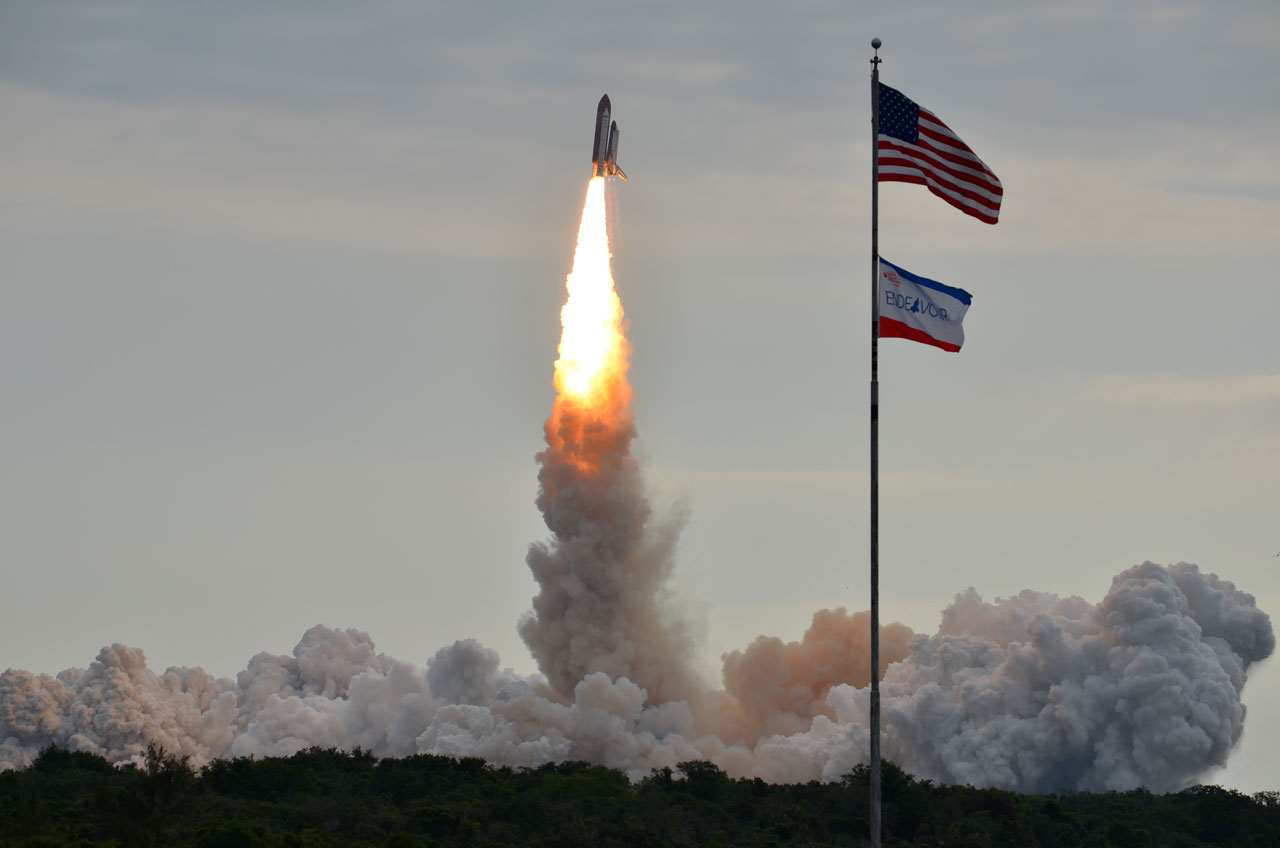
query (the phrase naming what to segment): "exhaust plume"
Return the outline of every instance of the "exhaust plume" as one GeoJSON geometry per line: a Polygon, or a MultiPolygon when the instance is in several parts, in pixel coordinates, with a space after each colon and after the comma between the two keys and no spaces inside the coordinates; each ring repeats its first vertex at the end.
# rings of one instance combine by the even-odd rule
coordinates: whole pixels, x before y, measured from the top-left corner
{"type": "MultiPolygon", "coordinates": [[[[623,313],[610,273],[603,179],[590,181],[562,319],[563,331],[554,378],[556,397],[545,430],[537,502],[552,537],[530,547],[526,560],[540,587],[518,629],[542,673],[528,678],[502,668],[498,655],[470,638],[440,649],[423,665],[386,657],[363,631],[313,626],[289,655],[257,654],[234,680],[213,677],[198,668],[148,669],[143,651],[119,644],[104,647],[88,667],[50,675],[10,669],[0,674],[0,769],[26,767],[47,744],[99,754],[115,762],[141,762],[152,743],[199,766],[219,757],[290,755],[308,747],[361,748],[384,757],[421,753],[481,757],[495,764],[532,767],[572,758],[621,769],[634,778],[692,759],[710,760],[732,775],[784,782],[837,779],[868,758],[869,615],[840,609],[819,611],[799,643],[764,636],[723,657],[722,688],[706,684],[690,671],[687,631],[666,603],[680,521],[655,519],[631,445],[635,437],[623,313]]],[[[1242,692],[1250,665],[1275,651],[1273,627],[1252,596],[1189,563],[1167,566],[1146,562],[1118,574],[1100,603],[1028,590],[988,604],[972,588],[957,595],[931,637],[894,623],[881,630],[883,754],[920,778],[1032,792],[1145,788],[1162,792],[1186,787],[1225,763],[1244,726],[1242,692]]]]}
{"type": "Polygon", "coordinates": [[[671,572],[679,525],[675,520],[656,521],[646,497],[640,467],[630,448],[636,432],[630,405],[631,389],[627,379],[629,347],[623,334],[623,311],[612,279],[603,178],[592,178],[588,187],[562,319],[562,336],[553,381],[557,395],[545,429],[546,449],[538,454],[540,490],[536,501],[553,538],[530,547],[526,561],[541,589],[518,630],[554,691],[567,699],[586,675],[600,671],[612,678],[624,677],[644,688],[653,703],[691,696],[695,686],[685,662],[679,622],[658,603],[671,572]]]}

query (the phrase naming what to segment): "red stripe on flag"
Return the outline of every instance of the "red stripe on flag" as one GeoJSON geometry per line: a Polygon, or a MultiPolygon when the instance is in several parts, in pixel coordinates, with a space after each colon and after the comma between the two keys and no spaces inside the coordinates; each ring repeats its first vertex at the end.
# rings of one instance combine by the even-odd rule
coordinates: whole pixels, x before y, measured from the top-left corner
{"type": "Polygon", "coordinates": [[[992,194],[971,182],[954,178],[950,173],[932,167],[918,158],[902,155],[897,151],[886,150],[886,154],[879,157],[880,181],[892,180],[895,174],[906,171],[927,175],[937,182],[939,186],[986,208],[993,213],[998,213],[1001,196],[992,194]]]}
{"type": "Polygon", "coordinates": [[[980,174],[971,169],[955,165],[936,158],[936,152],[923,146],[908,145],[883,135],[877,145],[883,152],[881,156],[881,165],[894,163],[898,159],[906,159],[921,169],[937,174],[938,179],[944,179],[959,186],[963,184],[984,197],[990,206],[998,206],[1005,191],[999,181],[991,181],[986,174],[980,174]]]}
{"type": "Polygon", "coordinates": [[[922,185],[926,187],[931,192],[959,210],[989,224],[996,224],[998,220],[997,216],[986,211],[989,207],[984,204],[980,205],[977,201],[957,197],[961,192],[950,191],[928,176],[922,173],[910,174],[889,174],[881,172],[880,181],[896,181],[922,185]]]}
{"type": "Polygon", "coordinates": [[[881,151],[881,164],[901,164],[901,160],[905,160],[924,171],[932,173],[940,180],[944,180],[958,187],[964,187],[986,201],[987,205],[997,208],[1002,197],[1002,187],[994,186],[982,176],[969,173],[966,169],[956,167],[933,157],[928,149],[898,143],[893,141],[881,141],[878,146],[881,151]]]}
{"type": "Polygon", "coordinates": [[[917,125],[917,134],[932,139],[937,143],[953,150],[959,155],[986,166],[969,145],[953,133],[950,129],[940,122],[928,122],[922,117],[917,125]]]}
{"type": "Polygon", "coordinates": [[[938,340],[923,331],[891,318],[881,315],[880,320],[880,326],[879,337],[884,338],[898,337],[937,347],[949,352],[959,352],[961,346],[938,340]]]}
{"type": "Polygon", "coordinates": [[[975,181],[985,183],[993,193],[1002,194],[1002,187],[999,180],[983,162],[975,156],[971,157],[958,154],[940,142],[922,134],[917,147],[944,161],[937,164],[948,166],[948,170],[958,174],[962,174],[975,181]]]}

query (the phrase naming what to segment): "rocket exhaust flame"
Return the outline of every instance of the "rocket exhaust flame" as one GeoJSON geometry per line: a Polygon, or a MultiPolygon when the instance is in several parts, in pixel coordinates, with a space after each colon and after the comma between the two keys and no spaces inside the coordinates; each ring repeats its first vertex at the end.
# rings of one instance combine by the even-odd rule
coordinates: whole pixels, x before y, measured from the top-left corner
{"type": "Polygon", "coordinates": [[[571,273],[567,279],[568,299],[561,312],[562,334],[555,370],[554,385],[558,393],[574,397],[576,402],[591,405],[593,400],[592,386],[600,388],[596,401],[607,397],[621,379],[625,383],[626,347],[621,328],[623,313],[611,274],[603,178],[593,178],[589,181],[571,273]]]}

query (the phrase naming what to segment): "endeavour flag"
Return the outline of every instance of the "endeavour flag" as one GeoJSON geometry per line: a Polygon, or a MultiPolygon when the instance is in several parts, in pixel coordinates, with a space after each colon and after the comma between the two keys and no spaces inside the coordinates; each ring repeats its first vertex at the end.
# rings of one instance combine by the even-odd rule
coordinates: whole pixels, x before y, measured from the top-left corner
{"type": "Polygon", "coordinates": [[[959,352],[964,340],[962,322],[971,302],[971,296],[968,292],[911,273],[881,258],[879,286],[880,308],[879,337],[899,337],[935,346],[950,352],[959,352]]]}
{"type": "Polygon", "coordinates": [[[878,181],[900,181],[924,185],[933,193],[960,210],[989,224],[997,223],[1003,188],[998,178],[954,132],[934,114],[891,87],[879,83],[878,181]]]}

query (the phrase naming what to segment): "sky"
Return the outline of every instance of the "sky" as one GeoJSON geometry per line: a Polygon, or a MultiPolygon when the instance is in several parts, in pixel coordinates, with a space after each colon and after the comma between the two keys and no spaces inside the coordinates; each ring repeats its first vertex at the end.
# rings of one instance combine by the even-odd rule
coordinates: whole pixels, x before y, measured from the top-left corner
{"type": "MultiPolygon", "coordinates": [[[[954,595],[971,586],[989,600],[1030,588],[1099,601],[1118,572],[1140,561],[1199,563],[1280,613],[1280,286],[1280,9],[1270,2],[994,3],[360,3],[11,2],[0,7],[0,570],[0,666],[47,672],[86,665],[113,641],[143,648],[153,669],[191,665],[231,677],[257,652],[287,653],[312,624],[365,629],[388,655],[422,662],[455,639],[478,638],[522,674],[536,669],[515,628],[537,590],[523,556],[547,532],[533,502],[565,286],[589,170],[590,123],[600,94],[611,95],[628,183],[611,186],[614,275],[629,322],[636,418],[648,482],[662,512],[685,517],[672,590],[701,624],[703,668],[762,633],[796,640],[821,607],[867,607],[870,266],[870,38],[881,37],[882,79],[938,114],[1000,175],[1006,193],[998,226],[981,225],[914,185],[886,184],[880,190],[880,252],[891,261],[974,294],[959,355],[895,339],[881,343],[881,615],[929,634],[954,595]]],[[[1241,746],[1215,781],[1249,791],[1280,788],[1280,670],[1273,659],[1251,668],[1241,746]]]]}

